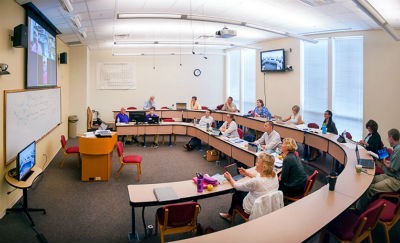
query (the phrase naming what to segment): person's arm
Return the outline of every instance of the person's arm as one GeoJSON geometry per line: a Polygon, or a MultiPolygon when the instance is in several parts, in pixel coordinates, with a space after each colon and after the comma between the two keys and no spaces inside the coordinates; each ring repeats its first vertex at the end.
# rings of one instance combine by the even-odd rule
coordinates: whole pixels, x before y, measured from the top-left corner
{"type": "Polygon", "coordinates": [[[265,144],[265,139],[266,133],[262,133],[264,134],[260,137],[262,138],[260,138],[253,143],[257,145],[261,145],[265,144]]]}
{"type": "Polygon", "coordinates": [[[229,126],[228,129],[224,130],[226,131],[222,133],[225,135],[226,134],[230,134],[236,130],[237,130],[237,124],[233,121],[232,121],[229,126]]]}
{"type": "Polygon", "coordinates": [[[291,116],[288,117],[284,119],[281,120],[284,122],[286,122],[290,120],[291,118],[291,116]]]}
{"type": "Polygon", "coordinates": [[[120,120],[119,115],[121,113],[118,113],[115,118],[115,123],[116,123],[120,122],[117,120],[120,120]]]}
{"type": "Polygon", "coordinates": [[[303,122],[302,117],[303,116],[299,115],[298,116],[297,124],[299,124],[297,125],[304,124],[304,120],[303,122]]]}
{"type": "Polygon", "coordinates": [[[368,143],[367,144],[364,140],[364,145],[365,145],[367,150],[370,151],[372,151],[376,153],[381,147],[382,143],[381,139],[379,134],[376,133],[372,135],[368,141],[368,143]]]}
{"type": "Polygon", "coordinates": [[[151,108],[149,106],[150,102],[149,101],[145,101],[143,108],[143,110],[148,110],[151,108]]]}
{"type": "Polygon", "coordinates": [[[227,123],[226,120],[219,129],[222,133],[225,132],[227,123]]]}
{"type": "Polygon", "coordinates": [[[282,183],[286,183],[288,181],[290,172],[291,162],[288,158],[286,158],[283,160],[283,164],[280,176],[280,180],[282,183]]]}
{"type": "Polygon", "coordinates": [[[238,169],[239,173],[244,176],[250,177],[251,178],[256,177],[257,173],[253,173],[248,171],[242,167],[241,167],[239,168],[238,169]]]}
{"type": "Polygon", "coordinates": [[[268,109],[264,106],[262,109],[261,114],[260,116],[264,118],[268,117],[266,118],[271,119],[272,116],[268,109]]]}

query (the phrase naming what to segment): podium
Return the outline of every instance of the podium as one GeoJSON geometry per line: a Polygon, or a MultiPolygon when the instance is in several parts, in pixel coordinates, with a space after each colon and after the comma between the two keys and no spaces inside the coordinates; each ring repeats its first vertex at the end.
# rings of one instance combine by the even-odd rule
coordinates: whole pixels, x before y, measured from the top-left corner
{"type": "Polygon", "coordinates": [[[117,140],[117,135],[114,131],[111,137],[79,137],[79,146],[80,154],[82,162],[81,181],[108,181],[112,173],[112,153],[116,144],[117,140]]]}

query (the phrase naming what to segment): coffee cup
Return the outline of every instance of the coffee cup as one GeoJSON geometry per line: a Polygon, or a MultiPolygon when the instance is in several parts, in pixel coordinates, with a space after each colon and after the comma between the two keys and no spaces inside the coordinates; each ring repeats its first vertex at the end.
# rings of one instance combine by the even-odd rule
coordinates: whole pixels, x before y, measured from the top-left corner
{"type": "Polygon", "coordinates": [[[356,170],[357,173],[361,173],[362,171],[362,165],[358,164],[355,166],[356,170]]]}
{"type": "Polygon", "coordinates": [[[337,178],[337,174],[336,172],[332,172],[328,177],[327,175],[327,180],[329,185],[329,189],[330,191],[334,191],[335,190],[335,186],[337,178]]]}

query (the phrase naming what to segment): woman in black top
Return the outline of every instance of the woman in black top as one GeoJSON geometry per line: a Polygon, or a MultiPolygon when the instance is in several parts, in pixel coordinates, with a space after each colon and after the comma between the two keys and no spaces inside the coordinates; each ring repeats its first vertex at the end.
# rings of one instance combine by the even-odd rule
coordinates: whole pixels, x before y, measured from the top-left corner
{"type": "Polygon", "coordinates": [[[336,128],[336,126],[332,119],[333,114],[332,113],[330,110],[326,110],[324,113],[324,119],[323,123],[327,128],[327,132],[335,134],[338,134],[338,132],[336,128]]]}
{"type": "Polygon", "coordinates": [[[300,160],[295,154],[297,147],[296,141],[292,138],[285,138],[282,143],[282,156],[284,157],[282,169],[281,173],[279,176],[279,190],[282,190],[284,195],[289,196],[297,196],[303,194],[307,180],[307,176],[304,170],[304,168],[300,160]]]}
{"type": "Polygon", "coordinates": [[[373,120],[369,120],[366,124],[366,129],[367,129],[369,133],[367,135],[364,140],[360,140],[359,143],[359,144],[363,146],[369,151],[371,151],[377,154],[378,154],[378,150],[382,149],[383,145],[380,135],[377,131],[378,129],[378,124],[373,120]]]}

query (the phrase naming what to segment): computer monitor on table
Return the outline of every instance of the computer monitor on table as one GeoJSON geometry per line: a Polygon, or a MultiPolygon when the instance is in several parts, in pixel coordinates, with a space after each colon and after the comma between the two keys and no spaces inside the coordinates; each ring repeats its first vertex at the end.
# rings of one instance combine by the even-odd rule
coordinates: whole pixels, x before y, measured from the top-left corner
{"type": "Polygon", "coordinates": [[[35,141],[31,142],[31,143],[18,153],[17,158],[16,164],[17,178],[18,180],[23,181],[27,179],[32,174],[32,170],[31,169],[35,166],[36,160],[36,143],[35,141]]]}
{"type": "Polygon", "coordinates": [[[140,123],[144,123],[145,121],[146,112],[144,111],[129,111],[129,120],[132,122],[140,123]]]}

